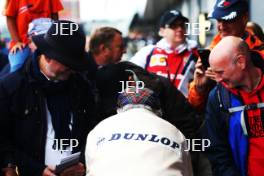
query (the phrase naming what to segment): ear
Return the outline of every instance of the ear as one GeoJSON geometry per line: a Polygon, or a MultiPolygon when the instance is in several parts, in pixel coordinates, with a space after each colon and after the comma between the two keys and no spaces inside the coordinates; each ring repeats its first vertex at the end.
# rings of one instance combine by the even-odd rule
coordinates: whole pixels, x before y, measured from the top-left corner
{"type": "Polygon", "coordinates": [[[44,58],[47,63],[50,63],[52,59],[49,58],[44,55],[43,56],[44,58]]]}
{"type": "Polygon", "coordinates": [[[103,52],[105,48],[105,45],[104,44],[100,44],[99,47],[99,52],[103,52]]]}
{"type": "Polygon", "coordinates": [[[237,58],[237,64],[240,69],[243,70],[246,68],[246,57],[243,55],[239,55],[237,58]]]}
{"type": "Polygon", "coordinates": [[[99,53],[102,53],[109,52],[109,47],[108,47],[104,44],[100,44],[99,47],[99,53]]]}
{"type": "Polygon", "coordinates": [[[242,19],[243,17],[243,21],[246,25],[249,20],[249,13],[247,12],[243,15],[242,19]]]}
{"type": "Polygon", "coordinates": [[[165,32],[165,28],[160,28],[159,33],[158,33],[160,37],[164,37],[164,32],[165,34],[164,30],[165,32]]]}

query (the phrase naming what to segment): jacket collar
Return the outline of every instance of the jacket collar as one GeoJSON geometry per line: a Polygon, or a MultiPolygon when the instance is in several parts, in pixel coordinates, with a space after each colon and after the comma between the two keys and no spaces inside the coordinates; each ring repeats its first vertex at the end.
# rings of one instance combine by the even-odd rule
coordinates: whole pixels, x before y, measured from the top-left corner
{"type": "Polygon", "coordinates": [[[186,39],[184,43],[183,43],[177,47],[173,49],[169,43],[163,38],[164,39],[162,39],[158,42],[157,42],[156,46],[163,49],[167,52],[170,53],[175,52],[179,54],[185,51],[186,50],[190,51],[195,48],[197,47],[197,42],[195,41],[186,39]]]}

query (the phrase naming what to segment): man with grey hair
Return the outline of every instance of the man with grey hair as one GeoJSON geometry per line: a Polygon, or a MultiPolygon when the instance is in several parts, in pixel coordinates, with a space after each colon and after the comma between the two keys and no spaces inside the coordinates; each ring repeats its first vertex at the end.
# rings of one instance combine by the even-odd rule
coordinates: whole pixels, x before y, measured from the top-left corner
{"type": "Polygon", "coordinates": [[[210,65],[216,76],[215,77],[218,84],[210,93],[207,105],[205,124],[203,128],[203,137],[210,139],[212,145],[208,148],[207,153],[211,162],[213,171],[215,175],[227,176],[242,175],[240,176],[253,175],[262,175],[264,170],[263,166],[264,154],[264,132],[263,123],[264,91],[263,60],[259,54],[255,52],[250,52],[247,44],[240,38],[232,36],[227,36],[220,41],[211,52],[209,59],[210,65]]]}
{"type": "Polygon", "coordinates": [[[170,175],[181,176],[192,176],[192,169],[189,152],[185,150],[187,146],[184,135],[174,126],[160,117],[160,104],[158,96],[151,90],[147,88],[138,90],[128,89],[119,95],[118,100],[118,114],[108,118],[99,123],[88,135],[86,147],[86,154],[87,176],[93,175],[94,176],[108,175],[123,176],[123,175],[130,176],[166,176],[170,175]]]}

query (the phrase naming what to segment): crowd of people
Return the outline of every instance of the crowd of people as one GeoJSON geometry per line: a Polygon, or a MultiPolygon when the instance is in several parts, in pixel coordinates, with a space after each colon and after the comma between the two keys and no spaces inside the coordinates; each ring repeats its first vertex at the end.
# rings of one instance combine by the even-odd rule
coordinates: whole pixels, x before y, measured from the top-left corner
{"type": "Polygon", "coordinates": [[[248,1],[244,0],[217,1],[208,17],[217,20],[218,33],[207,48],[210,53],[207,59],[198,53],[200,49],[196,41],[188,39],[185,23],[189,21],[180,11],[174,9],[167,11],[161,16],[159,24],[159,34],[161,38],[156,44],[145,46],[126,62],[121,59],[126,50],[122,32],[112,27],[101,27],[95,30],[89,38],[89,51],[86,50],[86,36],[84,30],[77,23],[67,20],[59,20],[59,11],[64,8],[59,0],[7,0],[2,14],[6,16],[8,29],[11,37],[8,56],[1,52],[0,69],[0,175],[7,176],[58,176],[101,176],[108,175],[125,176],[162,176],[261,176],[264,170],[264,138],[264,120],[264,77],[264,35],[260,25],[249,21],[248,1]],[[58,166],[62,160],[80,151],[80,159],[59,171],[58,166]],[[196,144],[203,139],[209,140],[209,146],[202,142],[196,144]],[[204,58],[209,63],[209,67],[204,66],[204,58]]]}

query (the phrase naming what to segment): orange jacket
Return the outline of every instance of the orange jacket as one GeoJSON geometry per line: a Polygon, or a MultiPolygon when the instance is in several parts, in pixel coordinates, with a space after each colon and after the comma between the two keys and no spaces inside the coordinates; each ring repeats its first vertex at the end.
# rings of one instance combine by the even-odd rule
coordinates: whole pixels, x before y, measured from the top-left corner
{"type": "MultiPolygon", "coordinates": [[[[251,32],[247,31],[247,37],[244,39],[245,41],[248,45],[251,50],[256,50],[262,54],[263,56],[264,52],[264,43],[254,35],[251,32]]],[[[210,50],[212,50],[217,44],[221,39],[220,34],[217,34],[214,38],[209,47],[210,50]]]]}

